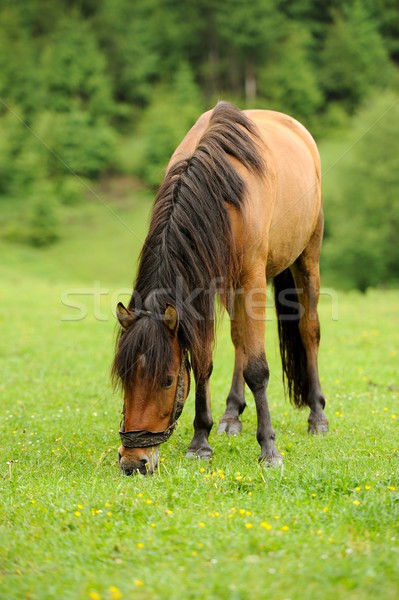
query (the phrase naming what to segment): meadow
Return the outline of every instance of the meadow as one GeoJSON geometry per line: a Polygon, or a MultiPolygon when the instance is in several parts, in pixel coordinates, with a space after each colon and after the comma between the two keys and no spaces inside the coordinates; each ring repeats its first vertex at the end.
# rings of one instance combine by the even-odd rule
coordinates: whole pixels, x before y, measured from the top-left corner
{"type": "MultiPolygon", "coordinates": [[[[284,396],[273,309],[268,312],[267,351],[271,374],[268,396],[279,449],[285,460],[284,468],[268,469],[258,464],[255,409],[249,393],[240,437],[217,436],[215,426],[209,438],[215,453],[210,461],[188,460],[184,454],[191,438],[194,407],[192,391],[175,433],[161,448],[159,470],[152,476],[121,477],[117,466],[118,430],[123,399],[110,387],[109,372],[113,355],[116,326],[113,312],[117,299],[126,300],[144,235],[150,203],[146,193],[137,190],[127,201],[108,200],[105,190],[98,190],[106,205],[94,199],[84,207],[69,208],[61,243],[48,250],[1,243],[0,340],[1,379],[0,384],[0,597],[6,599],[118,600],[125,597],[146,600],[230,599],[314,600],[399,598],[399,408],[398,403],[399,291],[390,290],[344,293],[324,287],[320,305],[322,328],[320,367],[331,431],[327,436],[311,437],[306,432],[307,412],[294,410],[284,396]]],[[[230,383],[233,359],[227,318],[219,326],[212,383],[214,422],[221,417],[230,383]]]]}

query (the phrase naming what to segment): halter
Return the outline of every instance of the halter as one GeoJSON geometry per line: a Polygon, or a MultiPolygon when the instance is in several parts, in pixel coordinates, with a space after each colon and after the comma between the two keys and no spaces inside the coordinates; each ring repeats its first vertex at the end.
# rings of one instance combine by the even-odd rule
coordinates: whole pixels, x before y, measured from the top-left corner
{"type": "Polygon", "coordinates": [[[124,422],[119,432],[123,446],[127,448],[141,448],[145,447],[156,446],[168,440],[177,425],[177,421],[182,412],[184,404],[184,376],[186,368],[190,369],[187,354],[187,350],[183,350],[174,401],[174,405],[173,410],[168,428],[163,432],[153,432],[146,430],[130,431],[128,432],[124,431],[124,422]]]}

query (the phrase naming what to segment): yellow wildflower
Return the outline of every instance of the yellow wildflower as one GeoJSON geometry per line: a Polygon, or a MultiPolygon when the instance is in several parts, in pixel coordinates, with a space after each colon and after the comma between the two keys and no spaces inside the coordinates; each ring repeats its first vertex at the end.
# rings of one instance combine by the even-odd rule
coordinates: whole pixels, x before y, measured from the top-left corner
{"type": "Polygon", "coordinates": [[[118,587],[114,586],[110,586],[108,589],[112,600],[119,600],[122,598],[122,594],[118,587]]]}

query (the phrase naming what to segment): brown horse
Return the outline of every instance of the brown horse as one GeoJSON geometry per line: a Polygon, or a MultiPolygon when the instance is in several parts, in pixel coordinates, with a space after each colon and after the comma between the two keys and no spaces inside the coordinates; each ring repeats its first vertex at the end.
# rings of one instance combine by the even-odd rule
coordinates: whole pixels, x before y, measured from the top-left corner
{"type": "Polygon", "coordinates": [[[149,231],[141,253],[137,278],[128,308],[118,304],[117,316],[122,327],[113,367],[113,375],[122,385],[124,393],[124,416],[119,453],[120,469],[126,474],[152,472],[157,465],[159,444],[167,440],[172,432],[189,391],[189,356],[196,384],[194,433],[187,456],[209,457],[212,452],[208,439],[212,424],[209,381],[212,371],[212,356],[214,337],[214,298],[218,294],[231,317],[231,335],[235,350],[234,374],[225,412],[220,421],[219,432],[235,435],[241,432],[240,415],[245,408],[244,389],[246,383],[254,395],[257,414],[257,439],[261,448],[260,460],[272,465],[283,462],[277,449],[266,396],[269,372],[265,354],[266,281],[273,280],[283,369],[291,399],[296,406],[310,407],[309,428],[310,433],[327,432],[328,424],[323,410],[325,403],[318,377],[317,357],[320,335],[317,307],[319,292],[319,258],[323,228],[319,156],[314,140],[304,127],[292,118],[278,112],[258,110],[241,111],[227,103],[219,103],[214,109],[202,115],[173,154],[155,201],[149,231]]]}

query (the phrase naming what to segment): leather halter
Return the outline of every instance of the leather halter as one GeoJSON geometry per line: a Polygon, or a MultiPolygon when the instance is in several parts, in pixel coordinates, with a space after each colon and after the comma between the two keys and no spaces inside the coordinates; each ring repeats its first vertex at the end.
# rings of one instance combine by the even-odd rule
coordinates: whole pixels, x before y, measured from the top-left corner
{"type": "Polygon", "coordinates": [[[174,405],[173,410],[168,428],[162,432],[152,432],[147,430],[129,431],[124,431],[124,422],[119,432],[123,446],[126,448],[141,448],[145,447],[156,446],[168,440],[177,425],[177,421],[182,412],[184,404],[184,380],[185,370],[190,368],[187,356],[187,351],[183,349],[174,401],[174,405]]]}

